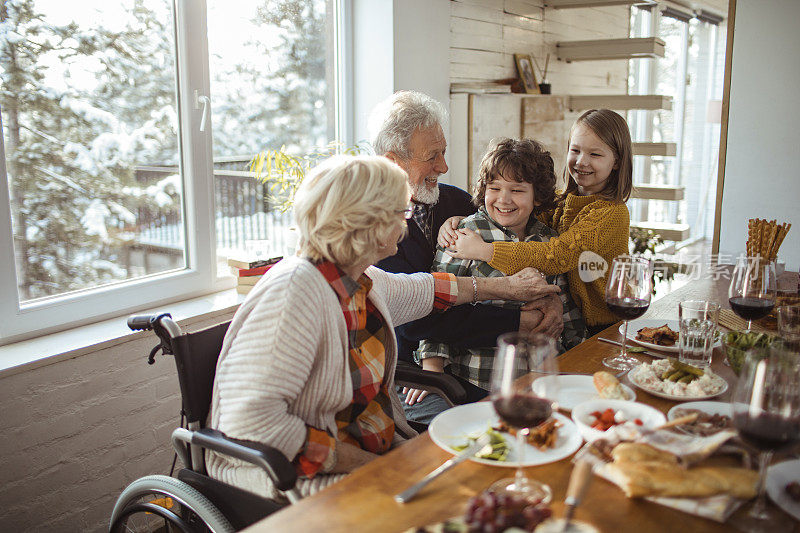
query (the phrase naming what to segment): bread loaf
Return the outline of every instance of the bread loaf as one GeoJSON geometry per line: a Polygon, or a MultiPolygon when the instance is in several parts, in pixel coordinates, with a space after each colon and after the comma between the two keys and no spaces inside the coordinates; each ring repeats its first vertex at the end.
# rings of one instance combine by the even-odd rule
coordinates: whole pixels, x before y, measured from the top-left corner
{"type": "Polygon", "coordinates": [[[617,378],[611,373],[604,371],[600,371],[593,374],[593,382],[601,398],[612,399],[628,400],[629,398],[627,393],[625,392],[617,378]]]}
{"type": "Polygon", "coordinates": [[[658,496],[675,497],[705,497],[721,494],[729,494],[738,498],[751,498],[755,496],[758,477],[757,472],[748,469],[727,467],[704,467],[685,470],[676,465],[670,465],[663,462],[616,462],[603,465],[604,473],[630,497],[658,496]]]}

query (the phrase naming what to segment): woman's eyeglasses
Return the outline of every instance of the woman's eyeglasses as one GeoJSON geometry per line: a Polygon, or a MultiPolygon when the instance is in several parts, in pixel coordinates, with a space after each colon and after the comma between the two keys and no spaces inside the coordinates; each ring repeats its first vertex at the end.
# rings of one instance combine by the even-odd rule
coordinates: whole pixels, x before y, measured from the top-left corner
{"type": "Polygon", "coordinates": [[[413,215],[414,210],[414,206],[413,204],[409,204],[405,209],[401,210],[397,210],[396,212],[405,214],[404,215],[405,219],[411,219],[413,215]]]}

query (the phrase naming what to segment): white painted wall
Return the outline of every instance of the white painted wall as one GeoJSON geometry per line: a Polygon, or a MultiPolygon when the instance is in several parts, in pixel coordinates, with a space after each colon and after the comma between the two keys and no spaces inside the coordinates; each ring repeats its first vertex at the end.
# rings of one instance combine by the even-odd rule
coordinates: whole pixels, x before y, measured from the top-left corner
{"type": "Polygon", "coordinates": [[[724,184],[721,212],[720,252],[737,254],[745,251],[748,218],[776,219],[780,222],[791,222],[793,226],[781,247],[779,257],[785,260],[787,268],[796,271],[800,268],[800,169],[797,164],[800,151],[800,105],[797,100],[800,83],[800,62],[796,59],[800,48],[800,34],[797,30],[797,23],[800,19],[800,3],[796,0],[737,0],[732,59],[730,102],[724,184]]]}

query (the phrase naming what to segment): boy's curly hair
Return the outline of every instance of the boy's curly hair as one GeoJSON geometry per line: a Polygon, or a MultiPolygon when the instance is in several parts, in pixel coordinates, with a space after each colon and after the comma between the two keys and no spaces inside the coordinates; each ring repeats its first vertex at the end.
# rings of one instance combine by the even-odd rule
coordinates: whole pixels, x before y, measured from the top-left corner
{"type": "Polygon", "coordinates": [[[477,183],[474,188],[473,203],[479,207],[484,205],[486,186],[498,177],[519,182],[532,183],[535,205],[533,215],[555,207],[555,191],[556,177],[554,171],[554,163],[550,153],[537,141],[530,139],[517,140],[508,138],[503,138],[492,142],[491,146],[481,161],[477,183]]]}

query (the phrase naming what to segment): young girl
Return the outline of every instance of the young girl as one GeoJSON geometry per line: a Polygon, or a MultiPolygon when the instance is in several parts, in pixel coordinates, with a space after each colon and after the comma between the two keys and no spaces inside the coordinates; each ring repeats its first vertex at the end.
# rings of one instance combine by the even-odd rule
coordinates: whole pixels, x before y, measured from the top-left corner
{"type": "Polygon", "coordinates": [[[606,306],[604,294],[607,273],[613,258],[628,253],[629,229],[629,213],[625,204],[632,190],[632,146],[627,122],[618,114],[606,109],[587,111],[578,118],[571,130],[565,172],[567,188],[556,200],[557,207],[538,215],[540,219],[560,234],[547,242],[507,242],[485,243],[477,233],[464,229],[453,230],[456,222],[451,219],[441,226],[438,244],[450,247],[453,257],[465,259],[480,259],[509,275],[531,265],[547,275],[567,273],[571,295],[579,302],[591,335],[617,321],[606,306]],[[579,269],[581,264],[596,266],[602,257],[607,270],[579,269]]]}
{"type": "MultiPolygon", "coordinates": [[[[502,139],[485,154],[480,166],[479,175],[472,201],[479,209],[477,213],[462,220],[458,227],[474,229],[480,237],[490,242],[546,241],[558,234],[538,220],[533,215],[555,207],[555,178],[552,157],[537,141],[502,139]]],[[[466,380],[485,391],[489,390],[495,347],[465,349],[423,340],[416,354],[417,361],[427,368],[426,359],[441,358],[434,367],[440,370],[447,363],[451,374],[466,380]]],[[[562,276],[548,276],[548,283],[560,285],[564,327],[560,340],[563,348],[570,348],[583,341],[586,333],[580,310],[569,294],[566,281],[562,276]]],[[[455,259],[439,246],[434,259],[432,271],[453,273],[458,276],[495,277],[505,275],[482,260],[455,259]]],[[[520,309],[524,302],[494,300],[486,303],[508,308],[520,309]]]]}

